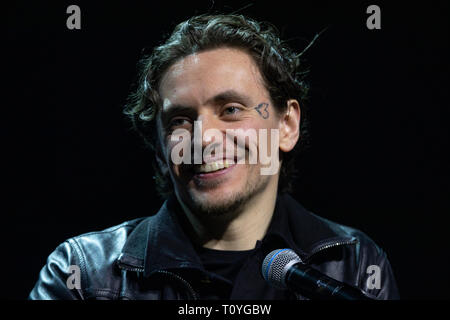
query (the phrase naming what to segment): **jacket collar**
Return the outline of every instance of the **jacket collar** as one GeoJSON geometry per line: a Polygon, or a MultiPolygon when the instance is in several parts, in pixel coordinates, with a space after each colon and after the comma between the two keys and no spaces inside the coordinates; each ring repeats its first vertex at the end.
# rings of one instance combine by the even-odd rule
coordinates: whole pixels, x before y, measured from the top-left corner
{"type": "Polygon", "coordinates": [[[202,269],[202,265],[191,242],[183,229],[179,216],[180,209],[177,200],[173,197],[165,201],[160,209],[156,214],[145,219],[133,230],[125,244],[117,261],[118,266],[123,269],[134,271],[143,272],[146,277],[158,270],[164,270],[178,268],[191,268],[202,269]]]}
{"type": "Polygon", "coordinates": [[[342,245],[357,242],[356,238],[350,235],[350,229],[344,226],[330,221],[324,218],[318,216],[307,210],[291,196],[286,193],[278,195],[274,214],[270,225],[263,242],[278,244],[273,239],[277,239],[283,243],[286,247],[294,250],[305,262],[311,258],[315,253],[337,245],[342,245]]]}
{"type": "MultiPolygon", "coordinates": [[[[126,242],[117,262],[120,268],[134,271],[143,272],[145,277],[158,270],[164,270],[178,268],[186,268],[203,269],[201,262],[190,240],[183,229],[180,219],[180,208],[176,199],[172,196],[162,206],[158,213],[145,219],[137,225],[126,242]]],[[[283,246],[293,249],[305,261],[317,252],[332,246],[356,242],[354,237],[350,236],[346,227],[331,222],[308,211],[288,194],[280,194],[277,198],[274,214],[272,220],[262,244],[268,250],[283,246]]]]}

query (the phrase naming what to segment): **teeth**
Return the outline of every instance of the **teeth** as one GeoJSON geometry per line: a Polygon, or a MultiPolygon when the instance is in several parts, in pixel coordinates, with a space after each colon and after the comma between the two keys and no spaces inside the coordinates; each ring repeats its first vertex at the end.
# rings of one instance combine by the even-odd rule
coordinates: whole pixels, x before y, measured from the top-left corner
{"type": "Polygon", "coordinates": [[[195,172],[198,173],[207,173],[217,171],[226,168],[230,167],[232,164],[232,163],[226,160],[224,161],[221,160],[201,165],[195,167],[195,172]]]}

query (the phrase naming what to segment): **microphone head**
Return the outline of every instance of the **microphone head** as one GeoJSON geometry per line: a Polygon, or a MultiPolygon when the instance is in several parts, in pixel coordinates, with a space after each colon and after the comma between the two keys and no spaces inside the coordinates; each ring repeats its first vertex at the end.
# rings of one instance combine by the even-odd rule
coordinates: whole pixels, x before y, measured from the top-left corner
{"type": "Polygon", "coordinates": [[[285,279],[287,271],[292,265],[302,261],[300,257],[291,249],[278,249],[269,253],[265,258],[262,265],[261,271],[263,276],[265,280],[275,287],[279,289],[284,289],[287,287],[285,283],[285,279]]]}

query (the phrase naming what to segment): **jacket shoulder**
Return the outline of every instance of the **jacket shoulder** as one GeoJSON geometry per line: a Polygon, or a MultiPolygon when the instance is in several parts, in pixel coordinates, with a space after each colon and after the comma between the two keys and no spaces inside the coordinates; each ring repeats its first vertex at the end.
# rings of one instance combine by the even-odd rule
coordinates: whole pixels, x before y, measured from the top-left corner
{"type": "Polygon", "coordinates": [[[291,219],[290,225],[294,231],[294,239],[297,243],[301,243],[310,256],[320,251],[327,257],[322,264],[323,272],[341,281],[345,279],[351,284],[360,288],[368,294],[380,299],[399,299],[399,294],[392,268],[385,252],[375,241],[364,232],[356,228],[332,221],[317,215],[306,209],[289,195],[283,197],[283,202],[290,213],[291,219]],[[340,248],[340,258],[328,255],[329,251],[325,249],[334,247],[340,248]]]}
{"type": "Polygon", "coordinates": [[[370,296],[380,299],[399,299],[399,293],[393,271],[386,253],[373,239],[364,232],[358,229],[341,224],[319,217],[325,223],[337,234],[341,237],[356,239],[353,258],[358,270],[357,274],[356,285],[364,290],[370,296]]]}
{"type": "Polygon", "coordinates": [[[110,227],[100,231],[96,231],[83,234],[70,238],[66,240],[73,248],[77,253],[79,260],[81,272],[87,274],[91,281],[97,278],[101,279],[105,274],[105,272],[113,272],[114,263],[119,257],[127,241],[138,226],[146,218],[139,218],[133,220],[127,221],[115,226],[110,227]]]}
{"type": "Polygon", "coordinates": [[[115,267],[115,263],[128,239],[133,232],[145,218],[137,218],[103,230],[86,233],[69,238],[58,246],[49,256],[46,264],[40,272],[38,281],[29,295],[29,299],[37,300],[48,299],[86,299],[93,296],[111,298],[119,295],[119,281],[113,281],[120,278],[120,272],[115,267]],[[73,273],[75,267],[79,272],[79,287],[69,288],[67,284],[73,273]]]}
{"type": "MultiPolygon", "coordinates": [[[[113,245],[117,250],[119,247],[123,247],[128,237],[134,230],[144,218],[138,218],[133,220],[127,221],[117,225],[98,231],[94,231],[75,236],[65,240],[72,245],[76,244],[84,249],[93,249],[97,246],[105,247],[106,246],[112,248],[113,245]]],[[[114,250],[108,250],[111,251],[116,251],[114,250]]]]}

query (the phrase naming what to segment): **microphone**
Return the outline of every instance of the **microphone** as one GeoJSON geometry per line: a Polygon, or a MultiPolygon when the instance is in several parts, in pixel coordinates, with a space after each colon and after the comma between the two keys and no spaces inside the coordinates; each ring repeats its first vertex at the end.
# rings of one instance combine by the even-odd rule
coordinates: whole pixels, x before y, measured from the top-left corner
{"type": "Polygon", "coordinates": [[[295,292],[311,299],[330,300],[375,300],[365,295],[362,290],[331,278],[321,273],[317,270],[305,264],[297,254],[292,249],[278,249],[269,253],[264,259],[261,270],[264,279],[273,286],[279,289],[289,289],[295,292]]]}

